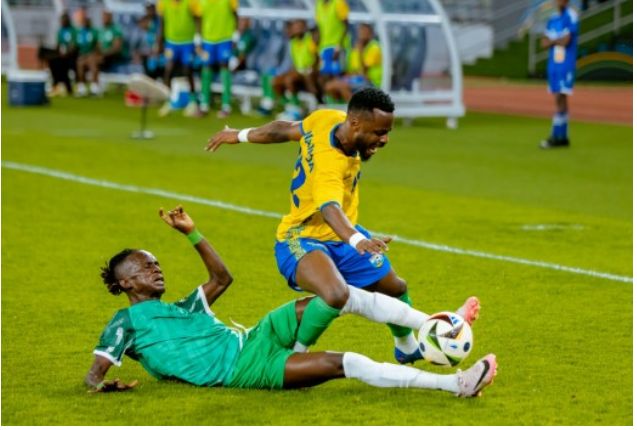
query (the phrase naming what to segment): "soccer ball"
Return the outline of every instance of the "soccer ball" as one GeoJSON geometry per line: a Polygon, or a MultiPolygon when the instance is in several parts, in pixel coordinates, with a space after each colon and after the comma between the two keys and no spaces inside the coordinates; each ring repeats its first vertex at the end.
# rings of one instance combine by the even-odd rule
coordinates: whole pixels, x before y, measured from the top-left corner
{"type": "Polygon", "coordinates": [[[419,349],[425,360],[437,365],[448,367],[456,366],[468,356],[473,346],[473,336],[471,327],[460,315],[450,312],[445,311],[431,315],[419,331],[418,337],[419,349]]]}

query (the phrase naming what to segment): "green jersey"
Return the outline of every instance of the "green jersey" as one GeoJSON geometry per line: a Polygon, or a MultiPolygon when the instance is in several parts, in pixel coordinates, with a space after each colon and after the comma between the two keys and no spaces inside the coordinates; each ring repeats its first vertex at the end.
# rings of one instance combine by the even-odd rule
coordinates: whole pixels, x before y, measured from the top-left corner
{"type": "Polygon", "coordinates": [[[76,43],[76,29],[71,26],[67,27],[63,27],[58,30],[57,37],[57,43],[59,48],[62,53],[66,53],[73,49],[76,43]]]}
{"type": "Polygon", "coordinates": [[[123,33],[121,28],[113,24],[109,26],[102,29],[99,34],[99,43],[102,50],[107,50],[111,49],[114,43],[117,38],[121,39],[121,51],[123,56],[124,52],[123,33]]]}
{"type": "Polygon", "coordinates": [[[93,52],[96,50],[98,38],[98,33],[96,29],[84,27],[77,30],[76,35],[76,45],[78,46],[79,54],[88,54],[93,52]]]}
{"type": "Polygon", "coordinates": [[[248,29],[239,35],[239,38],[235,45],[233,49],[233,54],[237,57],[241,55],[246,56],[253,50],[256,45],[257,41],[255,36],[252,30],[248,29]]]}
{"type": "Polygon", "coordinates": [[[178,44],[193,43],[196,30],[195,18],[198,14],[198,0],[159,0],[157,4],[157,12],[163,19],[163,26],[164,32],[163,36],[167,42],[178,44]]]}
{"type": "Polygon", "coordinates": [[[236,24],[235,16],[238,6],[238,0],[200,0],[199,7],[199,14],[202,20],[202,39],[207,42],[216,43],[227,41],[232,39],[233,34],[236,29],[236,24]]]}
{"type": "Polygon", "coordinates": [[[207,303],[201,286],[187,297],[173,304],[152,300],[137,303],[116,313],[103,332],[93,354],[105,357],[119,367],[124,354],[137,361],[152,375],[157,378],[174,378],[201,386],[214,386],[223,384],[225,380],[230,380],[246,335],[228,327],[216,318],[207,303]]]}

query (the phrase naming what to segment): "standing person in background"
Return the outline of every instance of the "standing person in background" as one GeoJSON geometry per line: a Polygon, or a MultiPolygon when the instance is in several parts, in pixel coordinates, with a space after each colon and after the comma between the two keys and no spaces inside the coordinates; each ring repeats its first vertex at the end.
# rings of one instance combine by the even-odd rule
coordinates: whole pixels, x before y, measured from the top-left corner
{"type": "Polygon", "coordinates": [[[207,113],[210,107],[210,87],[212,82],[213,68],[219,71],[222,85],[222,97],[221,108],[216,115],[220,118],[226,118],[231,112],[231,93],[232,77],[228,65],[233,52],[233,36],[237,28],[237,17],[238,0],[200,0],[198,4],[198,14],[201,18],[202,36],[203,43],[201,56],[203,61],[203,66],[201,74],[202,92],[202,98],[200,108],[202,112],[207,113]]]}
{"type": "Polygon", "coordinates": [[[383,72],[382,65],[382,51],[379,43],[374,38],[373,27],[369,24],[363,23],[358,26],[358,33],[355,47],[348,53],[347,60],[347,76],[342,78],[336,78],[328,82],[325,87],[326,93],[336,100],[342,100],[346,103],[351,99],[353,92],[369,87],[381,88],[383,72]]]}
{"type": "MultiPolygon", "coordinates": [[[[193,73],[193,64],[195,53],[195,43],[200,41],[195,38],[198,23],[197,19],[199,4],[198,0],[158,0],[157,11],[160,17],[160,22],[158,34],[158,52],[164,51],[166,62],[164,74],[164,83],[170,87],[172,75],[177,64],[184,70],[188,80],[190,92],[189,102],[184,111],[184,115],[196,117],[201,115],[197,102],[193,73]]],[[[168,116],[172,108],[169,100],[160,110],[160,116],[168,116]]]]}
{"type": "Polygon", "coordinates": [[[85,9],[80,9],[77,13],[79,23],[79,27],[76,33],[76,42],[78,49],[77,70],[77,87],[76,96],[83,97],[88,94],[88,90],[86,86],[86,71],[88,70],[91,76],[90,91],[91,95],[99,95],[100,91],[98,83],[98,31],[94,29],[85,9]]]}
{"type": "Polygon", "coordinates": [[[319,83],[323,89],[326,82],[332,78],[341,75],[343,71],[340,61],[341,54],[345,50],[348,27],[349,6],[346,0],[316,0],[315,18],[319,31],[319,49],[321,62],[319,83]]]}
{"type": "Polygon", "coordinates": [[[70,17],[67,11],[60,16],[60,27],[57,33],[57,42],[55,50],[39,47],[38,58],[47,62],[50,69],[53,81],[53,87],[49,95],[50,97],[61,96],[74,93],[69,76],[69,71],[75,69],[77,58],[76,29],[72,26],[70,17]]]}
{"type": "Polygon", "coordinates": [[[568,137],[568,111],[567,96],[572,94],[575,76],[575,71],[577,52],[578,16],[574,9],[568,6],[568,0],[556,0],[557,11],[548,20],[545,32],[545,36],[542,40],[542,46],[549,49],[547,73],[549,90],[555,96],[557,111],[553,118],[551,136],[540,143],[540,148],[545,149],[560,147],[568,147],[570,143],[568,137]]]}

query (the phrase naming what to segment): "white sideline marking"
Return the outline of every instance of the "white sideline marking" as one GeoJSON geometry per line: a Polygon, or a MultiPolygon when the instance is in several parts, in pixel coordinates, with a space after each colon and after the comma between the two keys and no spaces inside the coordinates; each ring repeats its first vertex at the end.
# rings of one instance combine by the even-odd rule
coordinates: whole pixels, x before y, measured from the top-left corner
{"type": "MultiPolygon", "coordinates": [[[[254,209],[214,200],[152,188],[141,187],[85,177],[53,169],[8,161],[2,161],[2,167],[10,169],[38,174],[79,183],[118,190],[170,198],[183,201],[191,202],[247,214],[279,219],[284,215],[278,213],[254,209]]],[[[397,236],[393,236],[395,242],[402,243],[422,248],[443,252],[501,261],[549,269],[583,275],[632,284],[633,280],[631,277],[574,267],[565,266],[553,263],[495,254],[480,251],[465,249],[397,236]]],[[[387,235],[383,233],[375,233],[373,234],[387,235]]]]}

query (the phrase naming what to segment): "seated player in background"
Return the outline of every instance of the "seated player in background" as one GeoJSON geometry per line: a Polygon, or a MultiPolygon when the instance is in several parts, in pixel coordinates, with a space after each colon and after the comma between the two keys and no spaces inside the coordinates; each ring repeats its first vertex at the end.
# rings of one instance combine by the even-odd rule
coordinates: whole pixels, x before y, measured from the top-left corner
{"type": "Polygon", "coordinates": [[[555,95],[556,107],[556,112],[553,118],[551,136],[540,143],[540,148],[547,149],[559,147],[568,147],[570,143],[568,136],[568,110],[567,97],[572,94],[575,77],[577,54],[578,22],[578,16],[574,9],[568,6],[568,0],[556,0],[557,12],[550,17],[546,25],[545,36],[542,40],[542,46],[549,49],[547,72],[549,91],[555,95]]]}
{"type": "Polygon", "coordinates": [[[38,53],[38,58],[46,62],[50,70],[53,82],[52,89],[48,94],[50,97],[61,96],[65,96],[73,93],[73,89],[69,75],[70,70],[75,70],[77,58],[76,30],[72,25],[68,12],[63,12],[60,17],[60,27],[57,33],[55,49],[48,49],[40,46],[38,53]]]}
{"type": "Polygon", "coordinates": [[[351,99],[353,93],[361,89],[369,87],[374,87],[379,88],[382,83],[382,75],[383,71],[382,58],[382,51],[379,42],[374,39],[374,34],[372,26],[366,22],[358,25],[356,45],[349,50],[347,58],[347,76],[340,78],[336,78],[328,82],[325,86],[325,92],[336,101],[342,101],[346,103],[351,99]]]}
{"type": "Polygon", "coordinates": [[[202,44],[199,56],[201,57],[203,64],[201,75],[201,95],[200,112],[205,113],[209,112],[211,101],[211,86],[213,79],[213,71],[218,71],[222,86],[221,107],[216,116],[223,119],[231,113],[231,97],[232,77],[228,65],[233,52],[233,36],[237,28],[237,17],[238,0],[199,0],[196,14],[201,18],[201,32],[202,44]]]}
{"type": "Polygon", "coordinates": [[[255,49],[257,40],[251,27],[251,20],[247,17],[239,17],[237,29],[233,35],[233,51],[228,66],[231,72],[245,70],[248,55],[255,49]]]}
{"type": "MultiPolygon", "coordinates": [[[[141,363],[150,374],[159,379],[170,378],[201,386],[216,386],[240,388],[285,389],[308,387],[339,378],[353,378],[377,387],[422,388],[449,391],[461,397],[477,396],[495,377],[497,365],[494,354],[487,355],[467,370],[450,375],[440,375],[408,367],[386,363],[378,363],[360,354],[327,352],[296,353],[292,350],[307,304],[317,298],[309,297],[290,302],[269,313],[253,328],[242,331],[228,327],[216,318],[210,307],[230,285],[233,279],[219,256],[203,236],[197,231],[191,218],[179,206],[166,214],[160,209],[160,215],[166,223],[188,237],[201,257],[210,278],[185,298],[175,303],[167,303],[160,300],[165,291],[163,274],[156,258],[147,251],[126,249],[114,256],[102,270],[102,279],[111,294],[127,294],[130,306],[117,311],[103,332],[94,351],[95,359],[85,379],[86,384],[95,392],[124,391],[134,387],[137,381],[127,384],[118,380],[106,381],[104,377],[112,365],[120,366],[124,354],[141,363]]],[[[397,317],[416,314],[416,320],[425,317],[397,300],[385,297],[378,310],[387,315],[397,312],[392,305],[398,306],[397,317]]],[[[372,301],[375,294],[363,292],[372,301]]]]}
{"type": "Polygon", "coordinates": [[[86,85],[86,73],[89,72],[91,81],[90,86],[90,91],[91,95],[99,95],[100,91],[98,83],[98,31],[93,27],[85,9],[79,9],[77,12],[78,26],[76,33],[76,43],[78,50],[78,56],[76,66],[76,74],[77,86],[75,96],[82,97],[88,95],[89,90],[86,85]]]}
{"type": "Polygon", "coordinates": [[[299,97],[299,92],[304,90],[313,94],[318,100],[319,94],[317,82],[318,72],[318,51],[312,33],[308,31],[305,20],[298,19],[290,22],[288,27],[290,56],[292,61],[292,67],[284,73],[277,75],[272,82],[273,90],[277,100],[285,100],[285,111],[278,119],[297,120],[302,119],[302,112],[299,97]]]}
{"type": "Polygon", "coordinates": [[[156,29],[153,29],[151,17],[144,15],[139,19],[137,27],[130,42],[132,53],[132,59],[133,63],[142,65],[145,74],[154,79],[162,76],[162,59],[158,50],[156,29]]]}
{"type": "Polygon", "coordinates": [[[104,71],[108,71],[117,65],[124,64],[127,60],[127,56],[126,47],[122,30],[119,26],[114,23],[112,11],[104,10],[102,14],[103,28],[99,30],[98,37],[98,45],[97,58],[99,70],[104,71]]]}

